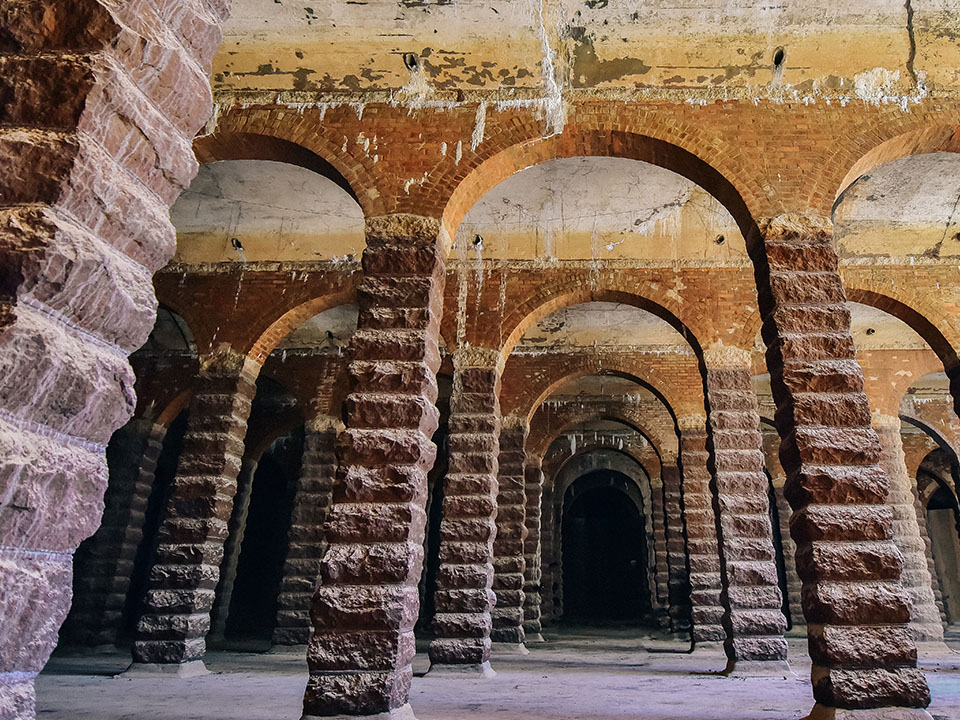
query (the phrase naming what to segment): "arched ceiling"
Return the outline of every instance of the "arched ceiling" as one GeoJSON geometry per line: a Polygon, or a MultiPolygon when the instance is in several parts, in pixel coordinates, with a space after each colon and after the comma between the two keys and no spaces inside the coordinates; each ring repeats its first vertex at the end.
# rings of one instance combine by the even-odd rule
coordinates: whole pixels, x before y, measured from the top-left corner
{"type": "Polygon", "coordinates": [[[936,153],[902,158],[883,165],[860,178],[845,191],[835,209],[834,216],[836,245],[841,258],[849,260],[857,256],[917,257],[926,262],[949,258],[955,263],[960,251],[960,156],[953,153],[936,153]]]}
{"type": "Polygon", "coordinates": [[[321,353],[341,353],[346,346],[357,327],[359,310],[357,303],[350,303],[331,308],[312,317],[290,332],[277,346],[274,353],[292,350],[308,350],[321,353]]]}
{"type": "Polygon", "coordinates": [[[559,309],[528,329],[513,351],[518,353],[551,351],[555,352],[577,348],[606,348],[615,347],[621,350],[637,349],[656,350],[667,352],[691,352],[690,346],[680,333],[665,321],[649,312],[630,305],[607,302],[589,302],[559,309]]]}
{"type": "Polygon", "coordinates": [[[657,0],[635,3],[582,0],[382,0],[306,4],[290,0],[235,0],[222,46],[214,62],[214,88],[219,91],[275,93],[279,91],[313,93],[407,90],[412,95],[498,90],[505,100],[550,91],[549,73],[561,89],[615,92],[673,92],[680,98],[845,96],[865,99],[902,92],[910,83],[910,69],[924,73],[929,86],[956,85],[960,54],[956,36],[960,13],[954,3],[930,0],[872,0],[868,3],[839,3],[828,0],[703,0],[695,3],[657,0]],[[419,57],[419,68],[412,74],[403,61],[404,52],[419,57]],[[782,68],[774,68],[773,56],[778,47],[787,51],[782,68]],[[856,52],[851,52],[851,38],[856,37],[856,52]]]}
{"type": "Polygon", "coordinates": [[[593,259],[616,260],[621,259],[688,264],[748,264],[744,240],[731,215],[716,199],[687,179],[671,171],[647,163],[623,158],[577,157],[552,160],[521,171],[493,188],[471,208],[458,230],[454,248],[457,258],[564,260],[593,259]],[[478,235],[482,240],[482,249],[475,249],[478,235]]]}
{"type": "Polygon", "coordinates": [[[558,386],[546,402],[564,402],[579,399],[594,399],[614,396],[619,397],[630,397],[640,400],[647,400],[659,402],[655,395],[648,389],[629,379],[610,375],[591,375],[568,379],[558,386]]]}
{"type": "Polygon", "coordinates": [[[171,218],[177,231],[178,245],[174,260],[189,263],[241,261],[300,261],[342,259],[352,255],[358,258],[364,247],[364,220],[360,207],[349,194],[330,179],[301,167],[279,162],[258,160],[233,160],[202,165],[195,179],[172,207],[171,218]],[[240,243],[243,249],[236,249],[234,240],[240,243]]]}

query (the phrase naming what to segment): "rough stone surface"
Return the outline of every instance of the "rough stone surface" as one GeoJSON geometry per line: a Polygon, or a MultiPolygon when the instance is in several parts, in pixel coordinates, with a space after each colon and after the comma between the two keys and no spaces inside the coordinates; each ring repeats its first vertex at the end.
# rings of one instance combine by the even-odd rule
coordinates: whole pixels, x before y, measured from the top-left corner
{"type": "Polygon", "coordinates": [[[351,392],[343,431],[337,441],[337,480],[324,528],[328,549],[320,565],[320,581],[312,603],[313,634],[306,653],[310,674],[304,699],[304,715],[373,714],[394,710],[407,704],[415,649],[413,631],[419,607],[417,584],[422,566],[427,476],[437,451],[430,439],[438,422],[436,372],[439,364],[438,339],[443,287],[443,240],[439,223],[420,216],[384,216],[367,221],[367,246],[363,256],[365,275],[359,290],[360,318],[350,349],[351,392]],[[382,376],[399,373],[420,379],[386,396],[413,410],[400,414],[367,415],[363,409],[366,402],[384,400],[382,376]],[[409,294],[404,287],[417,284],[423,288],[409,294]]]}
{"type": "Polygon", "coordinates": [[[750,370],[739,361],[731,368],[720,358],[717,367],[707,366],[706,383],[710,408],[712,457],[715,474],[717,525],[721,546],[725,641],[724,647],[732,669],[740,662],[785,661],[787,653],[787,644],[783,636],[787,621],[781,612],[782,598],[780,593],[768,503],[769,481],[763,471],[763,458],[756,397],[751,385],[750,370]],[[717,421],[722,413],[724,421],[717,421]]]}
{"type": "Polygon", "coordinates": [[[484,664],[490,662],[492,618],[490,614],[496,600],[492,590],[494,541],[496,533],[500,420],[499,413],[499,369],[493,364],[477,366],[470,358],[458,358],[451,405],[448,472],[444,479],[443,516],[440,527],[440,560],[435,597],[434,638],[429,647],[429,657],[433,666],[469,666],[482,673],[484,664]]]}

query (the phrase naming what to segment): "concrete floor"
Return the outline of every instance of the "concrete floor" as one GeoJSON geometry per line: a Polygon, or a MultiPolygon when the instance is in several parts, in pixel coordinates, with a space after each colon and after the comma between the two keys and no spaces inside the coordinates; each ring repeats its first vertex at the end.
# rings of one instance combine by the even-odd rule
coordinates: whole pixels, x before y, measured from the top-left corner
{"type": "MultiPolygon", "coordinates": [[[[812,706],[804,639],[791,639],[791,665],[797,675],[759,678],[729,678],[715,674],[725,666],[721,652],[685,654],[682,642],[641,631],[578,628],[549,632],[545,643],[531,645],[529,656],[495,655],[493,665],[499,675],[490,680],[420,676],[428,669],[425,653],[417,656],[411,701],[419,720],[483,720],[523,718],[527,720],[678,720],[783,720],[803,717],[812,706]]],[[[192,679],[158,678],[114,678],[125,666],[129,657],[118,653],[90,656],[55,655],[37,681],[37,716],[54,720],[274,720],[298,718],[306,676],[304,660],[300,655],[215,652],[208,654],[209,675],[192,679]]],[[[960,654],[937,653],[922,660],[935,699],[929,710],[936,720],[960,720],[960,654]]]]}

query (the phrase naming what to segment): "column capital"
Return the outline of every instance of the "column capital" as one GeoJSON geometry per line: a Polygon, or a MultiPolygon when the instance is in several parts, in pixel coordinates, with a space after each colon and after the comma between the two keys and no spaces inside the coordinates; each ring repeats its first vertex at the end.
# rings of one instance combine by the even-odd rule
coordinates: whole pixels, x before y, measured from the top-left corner
{"type": "Polygon", "coordinates": [[[511,431],[522,430],[526,434],[529,430],[529,424],[525,416],[515,414],[511,414],[502,418],[501,425],[501,431],[511,431]]]}
{"type": "Polygon", "coordinates": [[[448,232],[442,221],[436,218],[406,213],[394,213],[365,218],[365,235],[367,244],[389,244],[399,239],[416,244],[425,244],[436,243],[443,252],[444,258],[448,254],[452,243],[448,232]]]}
{"type": "Polygon", "coordinates": [[[752,367],[752,355],[750,351],[739,347],[724,344],[721,338],[702,350],[705,367],[709,370],[743,370],[751,373],[752,367]]]}
{"type": "Polygon", "coordinates": [[[680,431],[690,431],[701,430],[706,431],[706,416],[701,414],[691,414],[677,417],[677,424],[680,431]]]}
{"type": "Polygon", "coordinates": [[[888,429],[898,431],[901,429],[901,421],[899,417],[875,411],[871,413],[871,425],[875,430],[888,429]]]}
{"type": "Polygon", "coordinates": [[[773,217],[759,218],[757,223],[761,233],[766,238],[776,237],[786,239],[792,237],[810,237],[821,236],[832,237],[833,229],[833,223],[831,219],[811,211],[784,213],[773,217]]]}
{"type": "Polygon", "coordinates": [[[199,360],[200,373],[204,375],[225,377],[245,375],[254,380],[259,376],[262,365],[253,358],[237,350],[228,344],[224,343],[218,347],[200,355],[199,360]]]}
{"type": "Polygon", "coordinates": [[[495,370],[498,374],[502,373],[505,361],[500,350],[489,348],[466,345],[454,349],[453,356],[454,367],[457,371],[474,368],[495,370]]]}
{"type": "Polygon", "coordinates": [[[345,427],[343,422],[339,419],[325,414],[316,414],[308,419],[306,423],[306,430],[311,433],[334,432],[339,433],[343,431],[345,427]]]}

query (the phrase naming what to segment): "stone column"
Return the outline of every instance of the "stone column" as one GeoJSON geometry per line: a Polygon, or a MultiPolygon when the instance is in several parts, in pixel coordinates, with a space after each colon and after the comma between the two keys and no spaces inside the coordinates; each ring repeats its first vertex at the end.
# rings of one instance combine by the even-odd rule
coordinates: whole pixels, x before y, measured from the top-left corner
{"type": "Polygon", "coordinates": [[[670,625],[671,631],[677,633],[691,631],[691,590],[682,498],[682,485],[681,472],[675,457],[671,463],[665,460],[661,473],[663,485],[666,544],[668,569],[668,594],[670,625]]]}
{"type": "Polygon", "coordinates": [[[650,513],[653,521],[654,537],[654,555],[653,590],[652,595],[656,612],[658,624],[665,629],[670,627],[669,606],[669,566],[667,556],[667,539],[664,509],[664,486],[660,476],[650,476],[652,501],[650,513]]]}
{"type": "Polygon", "coordinates": [[[541,595],[540,590],[542,578],[541,539],[541,507],[544,481],[540,458],[527,455],[524,466],[525,488],[525,516],[524,523],[527,533],[524,543],[524,618],[523,623],[525,642],[543,642],[541,619],[541,595]]]}
{"type": "Polygon", "coordinates": [[[797,573],[796,558],[796,545],[790,534],[790,519],[792,511],[784,495],[783,485],[786,480],[781,476],[773,479],[774,495],[777,505],[785,569],[788,601],[792,631],[806,633],[806,621],[803,615],[801,593],[801,581],[797,573]]]}
{"type": "Polygon", "coordinates": [[[748,351],[718,343],[704,350],[704,360],[716,489],[716,510],[723,584],[724,626],[726,633],[724,648],[728,659],[727,672],[782,672],[786,670],[787,644],[783,636],[787,621],[783,615],[768,497],[769,482],[765,473],[756,397],[751,384],[751,359],[748,351]]]}
{"type": "Polygon", "coordinates": [[[496,596],[496,605],[492,611],[493,627],[491,638],[502,649],[514,649],[525,653],[523,619],[524,595],[523,591],[525,565],[524,544],[527,534],[525,523],[525,508],[524,445],[527,428],[522,420],[512,417],[501,428],[498,481],[496,536],[494,544],[494,577],[493,586],[496,596]]]}
{"type": "Polygon", "coordinates": [[[797,544],[797,568],[803,583],[803,610],[807,620],[815,706],[811,718],[833,717],[836,710],[903,707],[896,718],[928,718],[929,689],[916,663],[916,649],[909,630],[910,603],[900,581],[902,559],[893,541],[894,515],[887,503],[888,481],[880,465],[881,446],[874,430],[850,331],[850,316],[832,242],[832,229],[828,219],[796,214],[764,221],[761,235],[751,235],[747,242],[757,268],[758,295],[781,446],[780,455],[787,478],[785,493],[792,507],[791,532],[797,544]]]}
{"type": "Polygon", "coordinates": [[[204,364],[191,401],[187,429],[165,516],[158,535],[158,543],[143,612],[138,625],[133,650],[134,672],[146,663],[182,675],[204,672],[205,639],[210,627],[212,610],[242,459],[246,429],[260,366],[248,358],[226,353],[204,364]]]}
{"type": "Polygon", "coordinates": [[[500,415],[499,401],[501,360],[499,351],[465,347],[454,354],[455,373],[450,404],[448,473],[444,479],[443,514],[440,527],[440,559],[435,596],[434,638],[429,647],[431,670],[473,672],[486,676],[495,674],[490,667],[492,611],[496,599],[492,590],[494,540],[496,533],[500,415]]]}
{"type": "Polygon", "coordinates": [[[311,633],[310,604],[317,587],[321,561],[326,548],[323,532],[323,526],[330,504],[336,470],[335,445],[337,436],[344,426],[340,420],[319,414],[307,422],[301,470],[297,483],[290,523],[287,553],[282,571],[273,641],[275,645],[294,646],[307,644],[311,633]]]}
{"type": "Polygon", "coordinates": [[[888,479],[889,487],[887,502],[893,514],[892,532],[894,541],[904,559],[900,579],[912,604],[909,627],[915,642],[943,642],[943,627],[936,603],[923,540],[919,526],[913,491],[913,483],[907,473],[901,438],[901,423],[899,417],[874,413],[872,417],[872,424],[879,437],[881,449],[880,464],[888,479]]]}
{"type": "Polygon", "coordinates": [[[680,433],[680,461],[683,473],[682,488],[683,511],[686,529],[689,569],[692,639],[695,646],[724,642],[726,635],[722,621],[724,613],[721,596],[722,589],[720,559],[708,461],[706,418],[702,414],[678,417],[680,433]]]}
{"type": "Polygon", "coordinates": [[[931,540],[928,532],[926,511],[921,502],[917,485],[915,473],[911,474],[908,469],[908,475],[911,485],[911,493],[913,497],[914,508],[922,540],[924,544],[924,550],[936,605],[942,624],[947,625],[949,621],[946,613],[941,586],[934,559],[931,540]]]}
{"type": "Polygon", "coordinates": [[[73,554],[80,542],[97,530],[108,476],[104,450],[111,436],[134,413],[134,377],[126,357],[145,342],[154,323],[156,304],[150,277],[172,257],[176,240],[167,210],[197,172],[190,141],[209,116],[212,96],[207,75],[230,3],[210,3],[200,13],[145,11],[142,2],[92,0],[81,3],[3,3],[0,15],[4,51],[0,61],[0,208],[0,235],[4,249],[0,320],[0,507],[0,715],[32,719],[35,707],[33,680],[46,663],[70,606],[73,554]]]}
{"type": "Polygon", "coordinates": [[[345,403],[345,429],[337,439],[337,481],[323,530],[328,546],[320,565],[320,580],[311,608],[314,631],[307,650],[309,674],[304,700],[304,718],[338,715],[373,715],[379,718],[410,718],[409,693],[415,649],[414,627],[419,611],[418,582],[421,576],[426,519],[427,475],[437,455],[431,438],[438,425],[436,372],[440,364],[438,341],[443,299],[444,263],[449,243],[438,219],[398,214],[367,219],[362,279],[358,288],[359,322],[349,347],[351,392],[345,403]]]}
{"type": "Polygon", "coordinates": [[[82,543],[76,554],[73,601],[70,612],[60,634],[63,643],[90,646],[115,645],[124,624],[124,613],[139,542],[142,536],[146,510],[166,428],[155,425],[148,420],[140,419],[130,422],[115,432],[107,449],[109,480],[104,499],[104,514],[101,526],[93,536],[82,543]]]}
{"type": "Polygon", "coordinates": [[[557,556],[557,534],[553,487],[553,482],[547,482],[545,477],[542,502],[541,529],[541,623],[545,627],[555,622],[559,617],[556,607],[555,589],[556,573],[559,563],[557,556]]]}
{"type": "Polygon", "coordinates": [[[231,603],[234,583],[236,579],[240,556],[252,494],[253,482],[259,461],[246,456],[242,460],[236,483],[237,488],[230,519],[227,538],[224,543],[223,558],[220,567],[220,578],[216,588],[214,604],[211,613],[211,627],[207,637],[207,645],[223,642],[231,603]]]}

